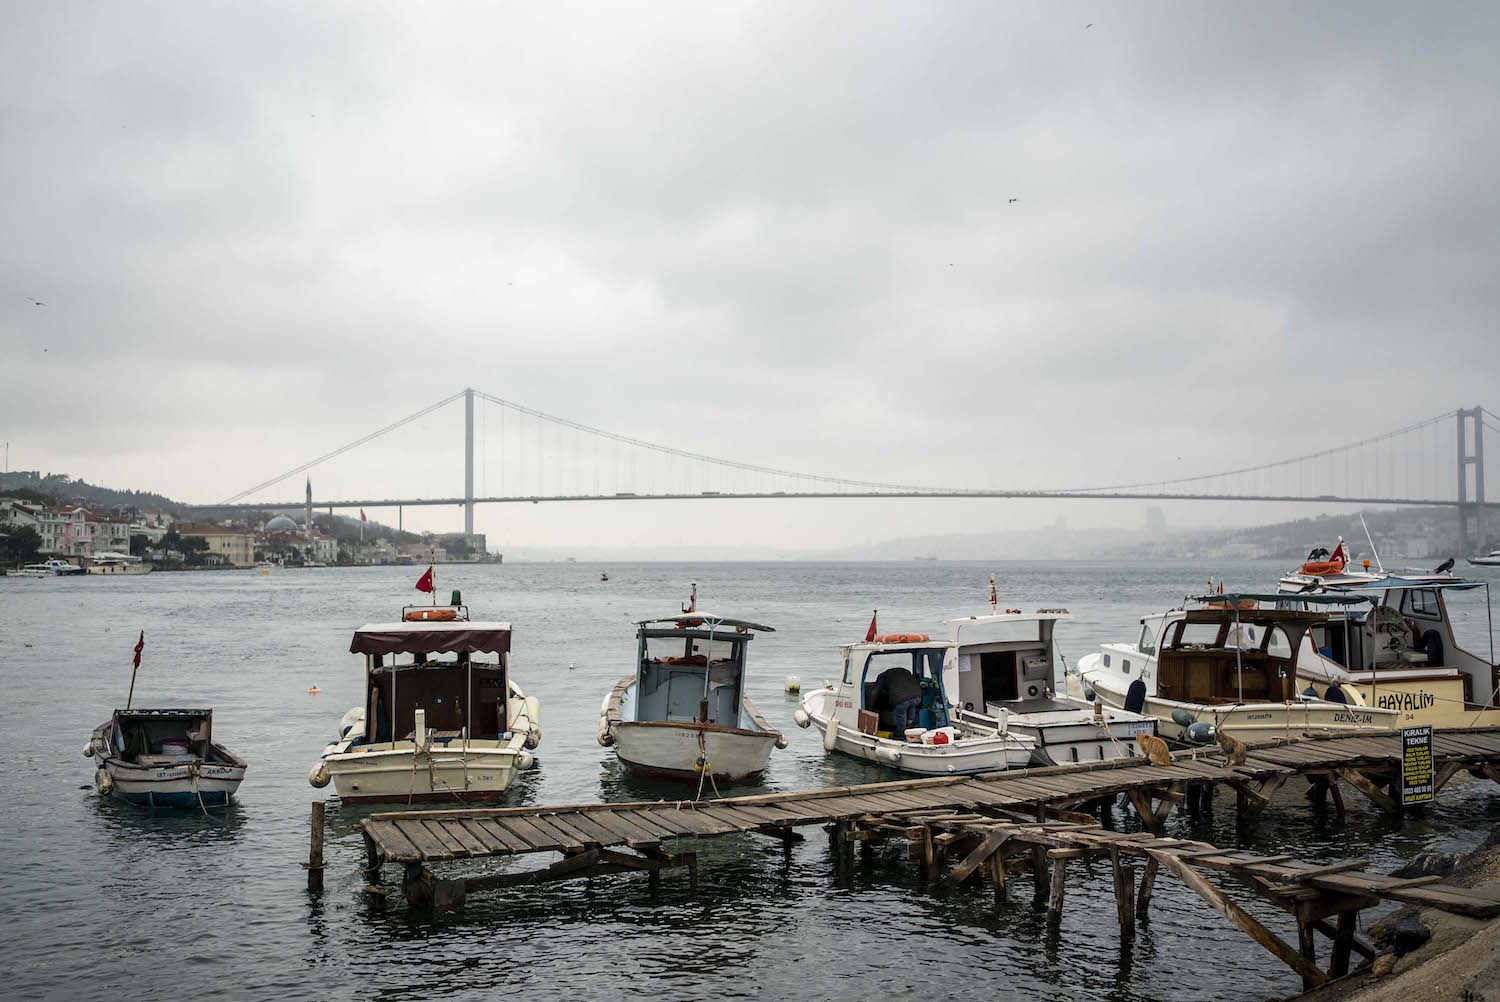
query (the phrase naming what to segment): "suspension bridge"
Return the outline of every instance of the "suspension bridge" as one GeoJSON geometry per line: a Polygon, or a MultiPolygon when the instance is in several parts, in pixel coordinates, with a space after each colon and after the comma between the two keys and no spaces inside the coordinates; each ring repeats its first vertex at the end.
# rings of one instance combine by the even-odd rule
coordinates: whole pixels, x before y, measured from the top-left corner
{"type": "Polygon", "coordinates": [[[462,401],[464,437],[463,494],[427,498],[335,497],[315,500],[312,507],[329,510],[423,507],[463,507],[465,532],[472,535],[477,504],[669,500],[752,499],[756,500],[946,498],[1225,501],[1445,507],[1456,510],[1460,538],[1485,540],[1485,513],[1498,505],[1485,496],[1484,430],[1500,434],[1500,418],[1481,407],[1461,408],[1357,441],[1289,458],[1185,477],[1126,483],[1046,489],[1001,486],[982,488],[876,481],[789,470],[703,454],[648,441],[560,417],[468,387],[385,426],[254,485],[218,503],[196,506],[196,511],[229,513],[301,508],[305,499],[279,500],[267,496],[275,487],[462,401]],[[501,493],[475,492],[475,407],[479,407],[487,434],[490,411],[497,411],[501,493]]]}

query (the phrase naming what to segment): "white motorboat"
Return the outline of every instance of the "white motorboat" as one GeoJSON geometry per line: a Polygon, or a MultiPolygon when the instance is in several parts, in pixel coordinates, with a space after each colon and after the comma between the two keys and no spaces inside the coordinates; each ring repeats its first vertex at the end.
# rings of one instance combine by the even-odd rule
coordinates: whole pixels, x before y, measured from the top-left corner
{"type": "Polygon", "coordinates": [[[136,575],[150,573],[153,569],[153,565],[139,557],[117,552],[102,552],[94,555],[86,569],[87,573],[93,575],[136,575]]]}
{"type": "Polygon", "coordinates": [[[1028,613],[1017,610],[946,621],[951,643],[944,660],[944,689],[954,700],[953,715],[962,723],[984,730],[1023,736],[1033,742],[1032,764],[1041,766],[1126,757],[1140,754],[1135,735],[1157,733],[1155,718],[1056,692],[1055,632],[1058,621],[1072,618],[1066,609],[1041,609],[1028,613]]]}
{"type": "Polygon", "coordinates": [[[1377,571],[1303,566],[1280,579],[1275,603],[1283,609],[1307,609],[1335,599],[1341,602],[1339,617],[1312,626],[1305,634],[1297,665],[1298,684],[1325,693],[1354,693],[1365,704],[1400,711],[1402,727],[1427,724],[1442,728],[1500,725],[1500,697],[1493,645],[1486,655],[1473,653],[1458,645],[1448,601],[1450,595],[1484,589],[1486,623],[1492,622],[1488,582],[1453,576],[1451,559],[1435,570],[1377,571]]]}
{"type": "MultiPolygon", "coordinates": [[[[973,774],[1026,766],[1034,760],[1035,741],[1032,737],[1000,727],[990,720],[979,726],[953,715],[944,683],[944,661],[955,646],[949,641],[934,641],[924,634],[889,634],[875,637],[873,621],[865,642],[842,646],[843,664],[840,679],[803,695],[793,718],[800,727],[814,726],[823,734],[824,749],[915,775],[973,774]],[[915,724],[900,734],[881,693],[891,687],[879,681],[886,672],[907,672],[922,692],[914,713],[915,724]]],[[[910,679],[902,679],[904,689],[912,687],[910,679]]]]}
{"type": "Polygon", "coordinates": [[[1466,559],[1469,564],[1479,566],[1500,566],[1500,549],[1495,549],[1485,554],[1477,554],[1466,559]]]}
{"type": "Polygon", "coordinates": [[[212,740],[212,709],[117,709],[109,721],[97,727],[83,754],[96,760],[95,784],[100,793],[147,807],[225,807],[245,776],[245,762],[212,740]]]}
{"type": "Polygon", "coordinates": [[[1207,743],[1217,731],[1245,741],[1316,731],[1388,732],[1400,725],[1397,711],[1364,705],[1358,694],[1343,688],[1329,700],[1297,691],[1298,655],[1309,628],[1329,623],[1327,614],[1274,608],[1275,595],[1222,594],[1199,597],[1196,608],[1175,610],[1143,618],[1140,636],[1135,643],[1108,644],[1080,660],[1077,674],[1068,678],[1069,695],[1093,695],[1107,705],[1155,716],[1161,737],[1193,743],[1207,743]]]}
{"type": "Polygon", "coordinates": [[[24,565],[19,571],[11,572],[13,576],[41,578],[59,576],[70,576],[81,575],[85,573],[85,569],[80,566],[58,558],[50,558],[43,562],[24,565]]]}
{"type": "Polygon", "coordinates": [[[485,801],[498,799],[521,771],[530,767],[541,736],[537,699],[525,696],[510,678],[511,626],[502,622],[471,622],[455,591],[452,606],[405,608],[400,622],[364,625],[355,631],[349,651],[365,656],[365,703],[350,709],[341,721],[336,739],[328,745],[308,776],[311,784],[319,789],[332,782],[341,800],[354,803],[377,802],[485,801]]]}
{"type": "Polygon", "coordinates": [[[597,738],[602,747],[613,747],[624,771],[647,778],[700,783],[708,776],[715,784],[752,781],[764,774],[773,748],[785,748],[788,740],[762,717],[744,688],[749,643],[757,633],[774,632],[771,627],[696,611],[696,585],[690,607],[684,614],[637,623],[637,672],[621,679],[601,704],[597,738]]]}

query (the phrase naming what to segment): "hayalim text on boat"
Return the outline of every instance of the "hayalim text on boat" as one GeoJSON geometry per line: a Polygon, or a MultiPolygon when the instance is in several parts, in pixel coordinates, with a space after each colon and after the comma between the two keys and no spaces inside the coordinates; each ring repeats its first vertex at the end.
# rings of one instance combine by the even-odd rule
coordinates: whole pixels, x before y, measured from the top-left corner
{"type": "MultiPolygon", "coordinates": [[[[1191,599],[1195,607],[1175,609],[1143,618],[1136,642],[1109,644],[1079,660],[1077,675],[1068,676],[1069,694],[1096,698],[1105,704],[1156,717],[1161,737],[1187,742],[1206,743],[1219,733],[1244,741],[1316,731],[1388,731],[1400,725],[1397,712],[1364,705],[1356,692],[1337,690],[1328,698],[1298,691],[1297,666],[1308,630],[1331,622],[1328,613],[1275,608],[1277,595],[1220,594],[1191,599]]],[[[1320,596],[1307,601],[1320,606],[1342,606],[1368,600],[1344,596],[1320,596]]]]}
{"type": "Polygon", "coordinates": [[[332,781],[341,800],[352,802],[482,801],[499,799],[520,771],[530,767],[541,736],[537,699],[525,696],[510,678],[511,625],[505,622],[472,622],[456,591],[449,606],[405,607],[400,622],[362,625],[353,635],[349,652],[363,656],[365,663],[364,702],[345,713],[335,740],[327,746],[308,776],[313,786],[322,788],[332,781]]]}
{"type": "Polygon", "coordinates": [[[637,623],[636,673],[626,676],[603,698],[597,735],[600,745],[613,748],[625,772],[654,779],[686,781],[741,782],[759,778],[767,767],[772,748],[785,748],[788,740],[764,720],[746,691],[746,668],[749,645],[757,633],[775,632],[770,626],[698,611],[696,585],[682,614],[637,623]]]}

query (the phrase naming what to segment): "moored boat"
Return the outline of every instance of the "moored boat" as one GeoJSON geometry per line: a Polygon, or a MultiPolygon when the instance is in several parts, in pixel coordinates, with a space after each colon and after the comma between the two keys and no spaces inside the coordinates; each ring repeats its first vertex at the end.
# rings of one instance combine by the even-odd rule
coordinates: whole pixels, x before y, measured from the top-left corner
{"type": "Polygon", "coordinates": [[[245,776],[245,762],[212,740],[212,709],[117,709],[109,720],[97,727],[83,752],[96,760],[95,785],[100,793],[147,807],[225,807],[245,776]]]}
{"type": "Polygon", "coordinates": [[[1339,691],[1357,695],[1359,702],[1400,712],[1402,727],[1429,724],[1441,728],[1500,725],[1500,673],[1495,663],[1493,645],[1486,655],[1468,651],[1457,643],[1448,596],[1484,589],[1486,628],[1492,623],[1488,582],[1453,575],[1451,559],[1434,570],[1368,571],[1342,570],[1336,573],[1309,574],[1304,567],[1279,579],[1276,604],[1283,609],[1305,609],[1334,596],[1345,600],[1337,617],[1308,629],[1296,667],[1299,684],[1319,692],[1339,691]]]}
{"type": "Polygon", "coordinates": [[[613,747],[623,771],[647,778],[701,783],[708,777],[716,784],[752,781],[763,775],[773,749],[786,747],[787,739],[763,719],[745,688],[748,648],[757,633],[775,632],[771,626],[696,611],[696,585],[688,609],[681,614],[637,623],[636,673],[626,676],[606,695],[601,706],[597,738],[602,747],[613,747]]]}
{"type": "Polygon", "coordinates": [[[1477,554],[1466,559],[1470,565],[1482,566],[1500,566],[1500,547],[1483,554],[1477,554]]]}
{"type": "Polygon", "coordinates": [[[139,557],[117,552],[101,552],[92,557],[86,571],[89,575],[136,575],[150,573],[153,569],[153,565],[139,557]]]}
{"type": "Polygon", "coordinates": [[[923,635],[905,633],[877,635],[874,619],[864,641],[842,646],[842,672],[838,681],[804,694],[793,718],[800,727],[816,727],[823,735],[824,749],[915,775],[970,774],[1025,766],[1034,759],[1035,739],[987,721],[982,725],[963,720],[952,713],[944,681],[944,663],[955,644],[923,635]]]}
{"type": "Polygon", "coordinates": [[[521,771],[530,767],[541,736],[538,700],[526,696],[510,677],[511,625],[503,622],[472,622],[456,591],[451,606],[406,607],[399,622],[362,625],[353,635],[349,651],[365,658],[365,699],[343,715],[337,734],[308,774],[311,785],[321,788],[332,782],[341,800],[351,802],[489,801],[499,799],[521,771]]]}
{"type": "Polygon", "coordinates": [[[1057,692],[1056,624],[1072,617],[1064,608],[1040,608],[1030,613],[1017,610],[946,621],[951,643],[944,660],[945,689],[954,702],[953,712],[959,721],[975,727],[1025,736],[1033,742],[1032,764],[1042,766],[1134,756],[1140,752],[1134,737],[1140,734],[1157,734],[1155,718],[1057,692]]]}
{"type": "MultiPolygon", "coordinates": [[[[1221,594],[1200,597],[1195,608],[1181,608],[1143,618],[1140,636],[1135,643],[1108,644],[1080,660],[1077,674],[1069,678],[1070,695],[1091,694],[1105,704],[1156,717],[1160,736],[1192,743],[1207,742],[1220,732],[1245,741],[1316,731],[1389,731],[1399,725],[1399,713],[1363,704],[1357,693],[1342,689],[1325,699],[1298,691],[1297,668],[1304,637],[1312,627],[1329,623],[1328,614],[1275,608],[1275,595],[1221,594]]],[[[1325,604],[1342,604],[1335,598],[1325,604]]]]}

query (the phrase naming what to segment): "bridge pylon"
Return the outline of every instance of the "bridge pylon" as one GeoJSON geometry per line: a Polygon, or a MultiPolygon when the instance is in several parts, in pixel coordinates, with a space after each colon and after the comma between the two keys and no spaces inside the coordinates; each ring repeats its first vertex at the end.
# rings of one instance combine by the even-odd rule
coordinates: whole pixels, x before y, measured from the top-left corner
{"type": "Polygon", "coordinates": [[[1476,543],[1482,546],[1487,540],[1484,523],[1485,505],[1485,487],[1483,457],[1483,408],[1476,406],[1470,409],[1458,409],[1457,414],[1457,508],[1460,545],[1466,545],[1470,542],[1469,522],[1472,513],[1476,543]],[[1471,486],[1469,471],[1471,466],[1474,472],[1471,486]],[[1472,444],[1468,433],[1472,425],[1472,444]]]}
{"type": "Polygon", "coordinates": [[[464,390],[465,404],[465,480],[464,531],[467,536],[472,537],[474,532],[474,391],[471,387],[464,390]]]}

